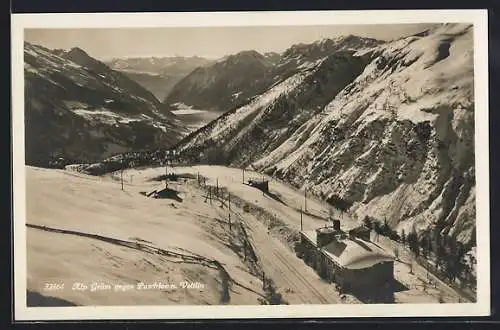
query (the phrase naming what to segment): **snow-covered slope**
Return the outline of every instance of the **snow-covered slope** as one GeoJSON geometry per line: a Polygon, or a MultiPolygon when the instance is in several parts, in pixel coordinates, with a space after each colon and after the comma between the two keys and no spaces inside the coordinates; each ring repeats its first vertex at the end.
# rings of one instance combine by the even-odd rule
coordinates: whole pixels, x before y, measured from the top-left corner
{"type": "Polygon", "coordinates": [[[222,117],[180,143],[182,149],[201,151],[212,145],[217,157],[228,163],[249,165],[304,188],[327,200],[342,200],[351,205],[350,211],[360,219],[365,215],[373,216],[383,221],[385,217],[392,227],[409,231],[414,227],[420,231],[434,229],[450,234],[460,241],[473,244],[475,233],[474,118],[472,27],[468,25],[444,24],[424,33],[358,51],[345,57],[350,61],[339,60],[331,67],[325,67],[326,60],[310,66],[258,96],[248,105],[222,117]],[[322,89],[319,99],[316,94],[304,99],[302,95],[313,88],[322,89]],[[328,78],[309,83],[309,78],[320,74],[328,78]],[[353,76],[339,73],[338,64],[353,76]],[[287,102],[280,104],[278,95],[287,102]],[[343,85],[339,81],[339,76],[343,77],[343,85]]]}
{"type": "Polygon", "coordinates": [[[165,187],[163,183],[156,182],[135,173],[134,184],[130,184],[130,177],[126,175],[125,191],[120,190],[120,184],[108,177],[94,177],[62,170],[26,167],[28,188],[27,201],[27,290],[66,300],[78,305],[98,306],[103,305],[176,305],[257,304],[266,298],[261,279],[255,268],[243,257],[243,238],[233,217],[232,231],[227,224],[227,209],[203,202],[203,195],[189,185],[170,183],[169,187],[178,192],[182,200],[148,198],[139,193],[165,187]],[[44,291],[46,283],[66,284],[63,290],[44,291]],[[87,290],[74,290],[75,282],[88,286],[87,290]],[[174,285],[177,287],[154,287],[155,283],[163,285],[174,285]],[[183,282],[189,282],[191,286],[183,287],[183,282]]]}
{"type": "Polygon", "coordinates": [[[172,113],[162,109],[161,103],[149,92],[123,74],[115,71],[91,57],[78,47],[68,51],[52,51],[41,46],[24,43],[26,146],[26,161],[31,164],[46,165],[51,159],[61,157],[76,160],[97,160],[114,153],[175,143],[185,131],[180,122],[172,113]]]}

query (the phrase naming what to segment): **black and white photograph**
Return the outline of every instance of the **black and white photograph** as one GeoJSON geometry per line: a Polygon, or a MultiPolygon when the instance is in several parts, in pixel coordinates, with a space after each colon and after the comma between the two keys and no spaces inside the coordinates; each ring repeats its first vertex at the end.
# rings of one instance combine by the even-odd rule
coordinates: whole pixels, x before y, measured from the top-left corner
{"type": "Polygon", "coordinates": [[[108,15],[104,14],[13,15],[13,46],[14,217],[16,313],[23,319],[164,317],[171,318],[201,318],[483,315],[489,314],[488,109],[486,12],[476,11],[443,11],[247,13],[172,13],[108,15]]]}

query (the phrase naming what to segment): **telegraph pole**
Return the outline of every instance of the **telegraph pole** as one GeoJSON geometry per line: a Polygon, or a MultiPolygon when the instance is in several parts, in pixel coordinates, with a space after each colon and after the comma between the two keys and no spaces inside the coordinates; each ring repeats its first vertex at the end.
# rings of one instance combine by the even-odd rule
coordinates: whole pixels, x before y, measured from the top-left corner
{"type": "Polygon", "coordinates": [[[242,183],[245,183],[245,170],[246,169],[242,168],[242,183]]]}
{"type": "MultiPolygon", "coordinates": [[[[169,187],[168,186],[168,156],[167,157],[166,155],[165,162],[165,188],[169,187]]],[[[168,155],[169,152],[170,151],[167,151],[167,155],[168,155]]]]}
{"type": "Polygon", "coordinates": [[[123,181],[123,163],[122,166],[120,173],[121,175],[121,188],[122,192],[124,190],[123,181]]]}
{"type": "MultiPolygon", "coordinates": [[[[264,197],[265,194],[264,187],[263,186],[262,193],[264,197]]],[[[262,176],[262,183],[264,186],[264,183],[265,179],[264,181],[264,176],[262,176]]]]}
{"type": "Polygon", "coordinates": [[[304,212],[307,212],[307,191],[305,187],[304,192],[304,212]]]}
{"type": "Polygon", "coordinates": [[[228,208],[230,213],[231,209],[231,200],[230,195],[231,197],[230,192],[228,192],[228,208]]]}
{"type": "Polygon", "coordinates": [[[302,208],[301,206],[300,213],[300,227],[302,232],[303,230],[303,219],[302,208]]]}

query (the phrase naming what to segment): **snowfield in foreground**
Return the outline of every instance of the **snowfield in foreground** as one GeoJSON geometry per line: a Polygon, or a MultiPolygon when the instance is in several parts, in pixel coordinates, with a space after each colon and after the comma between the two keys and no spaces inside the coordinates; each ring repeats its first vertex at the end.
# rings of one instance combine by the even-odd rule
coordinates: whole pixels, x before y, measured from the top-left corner
{"type": "Polygon", "coordinates": [[[28,168],[27,223],[83,233],[98,234],[102,236],[140,244],[140,246],[124,246],[70,234],[54,233],[28,227],[27,237],[28,247],[28,289],[84,305],[163,304],[259,304],[258,299],[263,297],[262,283],[259,278],[255,277],[232,248],[238,249],[236,240],[230,239],[228,226],[224,222],[220,209],[208,205],[194,192],[180,187],[183,204],[167,199],[152,199],[141,195],[139,191],[151,191],[162,186],[156,182],[149,182],[138,179],[135,185],[128,184],[125,191],[121,191],[120,184],[108,179],[80,175],[69,172],[28,168]],[[165,290],[131,290],[114,292],[114,285],[135,285],[139,282],[154,284],[154,281],[179,285],[184,281],[203,284],[203,288],[165,290]],[[110,283],[113,287],[112,291],[81,292],[71,290],[75,282],[85,283],[90,286],[94,283],[110,283]],[[65,282],[65,290],[58,292],[42,292],[45,283],[65,282]],[[172,255],[148,252],[142,245],[152,246],[172,253],[172,255]],[[227,278],[210,260],[217,260],[236,282],[227,278]]]}
{"type": "MultiPolygon", "coordinates": [[[[178,192],[176,199],[155,199],[146,197],[140,193],[164,188],[164,183],[152,179],[164,174],[165,168],[134,169],[123,171],[124,188],[122,192],[118,172],[101,178],[68,171],[27,167],[27,288],[30,296],[37,293],[79,305],[166,305],[181,304],[194,305],[213,304],[257,305],[264,303],[314,304],[359,303],[358,298],[348,295],[343,300],[333,284],[325,282],[293,252],[289,245],[293,235],[300,227],[300,208],[303,201],[302,193],[276,181],[271,182],[271,192],[275,198],[262,194],[259,190],[242,184],[241,170],[215,166],[175,167],[176,174],[192,174],[192,178],[169,183],[169,188],[178,192]],[[197,173],[207,178],[207,184],[220,187],[227,199],[227,193],[231,193],[231,230],[229,226],[227,205],[215,200],[210,203],[205,192],[197,183],[197,173]],[[64,289],[47,291],[43,289],[47,283],[64,283],[64,289]],[[263,288],[262,274],[267,284],[272,283],[273,289],[263,288]],[[243,210],[250,205],[249,213],[243,210]]],[[[394,293],[395,303],[436,302],[440,290],[446,302],[457,302],[459,296],[439,282],[437,288],[420,289],[426,273],[416,266],[412,275],[405,263],[395,262],[395,277],[407,289],[394,293]]],[[[304,229],[312,229],[325,223],[322,219],[328,215],[328,209],[319,201],[307,199],[307,213],[303,218],[304,229]]],[[[344,215],[343,227],[348,228],[357,222],[344,215]]],[[[256,172],[246,171],[246,180],[261,177],[256,172]]]]}

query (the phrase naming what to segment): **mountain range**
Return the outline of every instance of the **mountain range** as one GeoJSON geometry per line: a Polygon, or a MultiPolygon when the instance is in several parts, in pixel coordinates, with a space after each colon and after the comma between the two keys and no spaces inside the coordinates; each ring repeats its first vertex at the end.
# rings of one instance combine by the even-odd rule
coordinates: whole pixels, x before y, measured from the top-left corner
{"type": "Polygon", "coordinates": [[[365,48],[381,43],[381,41],[369,38],[362,38],[350,36],[333,39],[326,39],[310,44],[300,44],[294,45],[281,54],[275,53],[269,53],[261,54],[254,50],[244,51],[223,58],[211,65],[197,68],[177,83],[163,101],[164,105],[171,106],[180,103],[188,105],[194,108],[223,113],[236,106],[246,102],[249,98],[262,93],[271,86],[297,71],[310,63],[330,54],[344,50],[365,48]]]}
{"type": "Polygon", "coordinates": [[[155,95],[157,99],[162,100],[168,95],[173,87],[183,78],[195,69],[201,67],[208,66],[215,61],[196,56],[190,57],[175,56],[173,57],[145,57],[117,58],[104,62],[112,69],[123,72],[130,78],[135,81],[155,95]]]}
{"type": "MultiPolygon", "coordinates": [[[[285,66],[284,74],[274,76],[258,87],[263,90],[181,141],[176,147],[187,155],[207,161],[262,171],[332,203],[343,202],[358,219],[368,216],[384,221],[397,230],[422,232],[436,230],[468,245],[475,243],[475,199],[473,49],[472,25],[444,24],[428,31],[389,42],[380,42],[352,36],[292,47],[283,54],[278,64],[271,65],[255,53],[250,54],[262,69],[277,72],[285,66]]],[[[204,83],[217,81],[204,69],[204,83]]],[[[223,108],[229,103],[219,95],[223,108]]],[[[194,82],[186,91],[196,91],[194,82]]]]}

